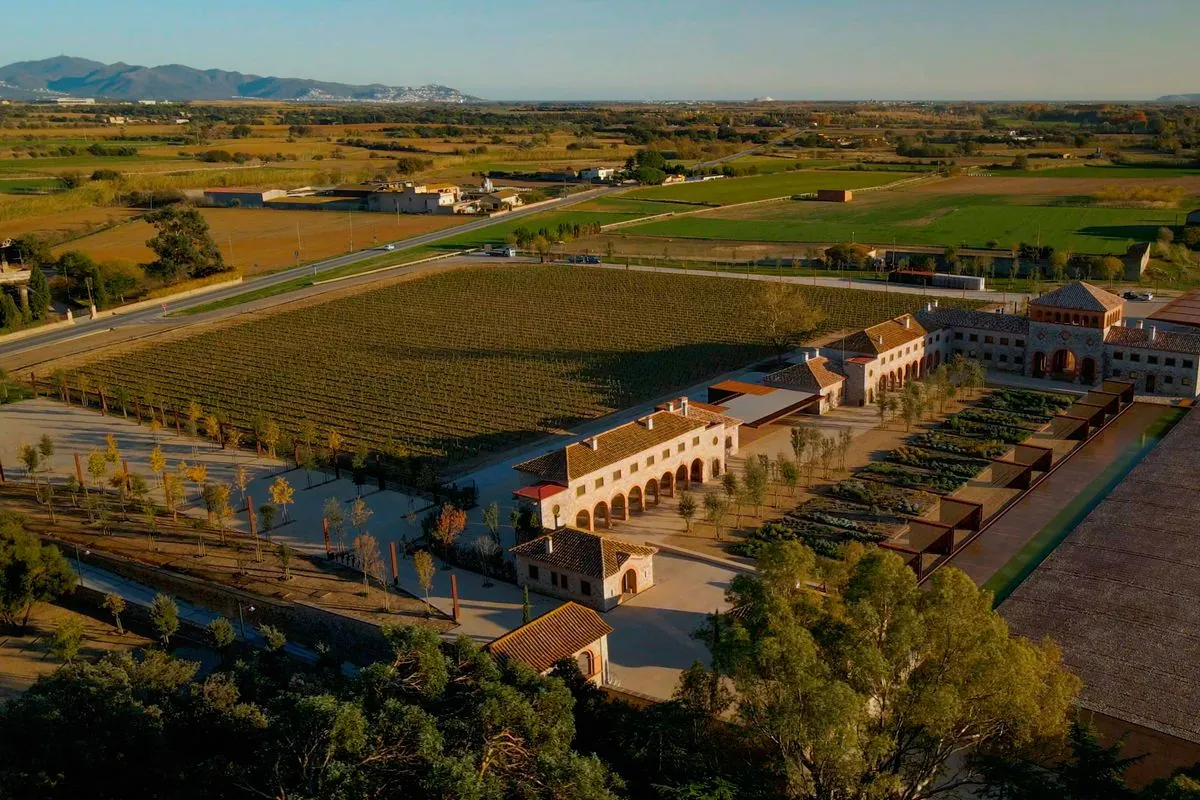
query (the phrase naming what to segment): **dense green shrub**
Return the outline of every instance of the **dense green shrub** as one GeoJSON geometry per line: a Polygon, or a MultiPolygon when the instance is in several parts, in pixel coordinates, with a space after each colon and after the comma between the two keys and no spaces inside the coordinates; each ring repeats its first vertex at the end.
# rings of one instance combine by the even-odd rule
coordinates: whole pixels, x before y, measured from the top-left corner
{"type": "Polygon", "coordinates": [[[1070,406],[1076,399],[1068,395],[1016,389],[1005,389],[990,393],[983,402],[993,408],[1019,413],[1051,415],[1070,406]]]}
{"type": "Polygon", "coordinates": [[[901,446],[890,452],[887,457],[889,461],[910,466],[931,470],[939,473],[958,477],[973,478],[990,463],[986,460],[959,456],[945,455],[908,446],[901,446]]]}
{"type": "Polygon", "coordinates": [[[1010,445],[995,441],[980,441],[967,438],[949,435],[935,431],[913,435],[909,440],[913,445],[925,448],[963,455],[987,458],[999,457],[1009,450],[1010,445]]]}
{"type": "Polygon", "coordinates": [[[940,475],[922,472],[907,466],[879,462],[869,464],[861,470],[860,474],[871,475],[894,485],[906,488],[923,490],[943,494],[951,492],[959,488],[967,482],[967,477],[940,475]]]}
{"type": "Polygon", "coordinates": [[[768,522],[753,532],[744,540],[730,546],[730,551],[736,554],[755,558],[763,547],[773,542],[799,540],[819,555],[829,558],[838,558],[840,548],[850,542],[877,543],[886,539],[883,535],[841,529],[805,520],[790,519],[780,522],[768,522]]]}
{"type": "Polygon", "coordinates": [[[1038,413],[1021,413],[989,408],[969,408],[959,412],[957,416],[967,420],[989,424],[996,424],[1024,428],[1037,429],[1050,421],[1051,416],[1038,413]]]}
{"type": "Polygon", "coordinates": [[[915,493],[871,481],[867,481],[851,478],[839,482],[831,488],[832,493],[837,497],[870,507],[906,515],[918,515],[929,509],[936,501],[932,496],[919,492],[915,493]]]}
{"type": "Polygon", "coordinates": [[[956,415],[947,419],[943,424],[946,430],[959,435],[1012,444],[1018,444],[1028,438],[1032,432],[1027,429],[1008,426],[982,423],[968,420],[956,415]]]}

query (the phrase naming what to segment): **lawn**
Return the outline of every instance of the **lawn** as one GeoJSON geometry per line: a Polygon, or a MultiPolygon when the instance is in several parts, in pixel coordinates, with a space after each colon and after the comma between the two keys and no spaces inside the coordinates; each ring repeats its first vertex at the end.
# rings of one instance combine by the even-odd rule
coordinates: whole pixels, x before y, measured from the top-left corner
{"type": "Polygon", "coordinates": [[[822,243],[852,241],[867,243],[983,247],[991,239],[1005,247],[1022,242],[1036,242],[1081,253],[1122,253],[1134,242],[1153,241],[1160,226],[1175,224],[1178,211],[1066,206],[1014,202],[1020,198],[980,195],[899,194],[873,197],[870,202],[835,204],[800,201],[745,211],[715,212],[701,216],[667,219],[629,227],[626,232],[633,235],[770,242],[807,242],[822,243]]]}
{"type": "MultiPolygon", "coordinates": [[[[318,211],[293,211],[262,209],[201,209],[224,258],[249,276],[335,256],[350,250],[351,234],[357,250],[381,243],[399,240],[462,224],[465,219],[455,216],[358,214],[318,211]]],[[[142,263],[152,260],[154,256],[144,243],[155,234],[149,224],[138,221],[72,241],[57,250],[82,250],[98,260],[127,259],[142,263]]]]}
{"type": "MultiPolygon", "coordinates": [[[[399,443],[412,455],[432,456],[447,465],[521,444],[545,434],[694,384],[769,354],[753,321],[764,285],[758,282],[553,265],[508,265],[464,268],[234,324],[112,356],[82,368],[97,385],[153,397],[169,408],[194,400],[244,426],[260,411],[294,433],[305,419],[322,428],[336,426],[348,440],[393,453],[399,443]]],[[[792,287],[826,316],[816,335],[875,322],[918,307],[919,295],[872,293],[820,287],[792,287]]]]}
{"type": "Polygon", "coordinates": [[[719,204],[724,205],[812,192],[822,188],[837,189],[854,189],[880,185],[899,180],[895,174],[867,172],[832,171],[792,171],[772,174],[642,188],[629,193],[628,197],[652,200],[680,200],[690,202],[719,204]]]}
{"type": "Polygon", "coordinates": [[[623,195],[602,197],[572,207],[578,211],[596,211],[612,213],[635,214],[642,216],[647,216],[664,213],[680,212],[705,207],[701,205],[676,202],[666,202],[638,199],[623,195]]]}

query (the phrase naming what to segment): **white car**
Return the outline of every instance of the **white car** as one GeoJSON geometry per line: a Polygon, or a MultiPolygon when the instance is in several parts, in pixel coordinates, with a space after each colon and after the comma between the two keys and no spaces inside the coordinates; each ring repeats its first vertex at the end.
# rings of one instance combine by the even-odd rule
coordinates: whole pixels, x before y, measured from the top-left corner
{"type": "Polygon", "coordinates": [[[388,251],[392,251],[396,248],[394,244],[385,244],[382,249],[388,251]]]}
{"type": "Polygon", "coordinates": [[[1136,299],[1140,301],[1152,301],[1154,298],[1154,294],[1148,291],[1146,292],[1141,292],[1136,295],[1136,299]]]}

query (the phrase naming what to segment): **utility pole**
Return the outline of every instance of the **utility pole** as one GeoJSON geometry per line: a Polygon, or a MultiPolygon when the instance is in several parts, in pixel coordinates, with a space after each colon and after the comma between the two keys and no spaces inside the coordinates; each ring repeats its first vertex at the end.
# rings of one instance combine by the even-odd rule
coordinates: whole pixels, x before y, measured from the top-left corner
{"type": "Polygon", "coordinates": [[[297,219],[296,226],[297,246],[295,252],[296,263],[298,267],[301,259],[301,242],[300,223],[297,219]]]}
{"type": "Polygon", "coordinates": [[[351,252],[354,250],[353,229],[353,224],[352,211],[348,211],[349,223],[350,247],[351,252]]]}

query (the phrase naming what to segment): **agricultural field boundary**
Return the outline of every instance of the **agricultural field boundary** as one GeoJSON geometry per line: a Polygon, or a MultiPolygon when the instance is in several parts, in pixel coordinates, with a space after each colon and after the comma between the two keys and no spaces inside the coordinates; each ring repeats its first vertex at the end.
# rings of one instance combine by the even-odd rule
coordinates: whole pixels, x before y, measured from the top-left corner
{"type": "Polygon", "coordinates": [[[399,268],[412,267],[439,260],[472,254],[478,252],[481,248],[471,248],[460,251],[455,251],[409,262],[402,262],[361,272],[353,272],[332,278],[311,282],[312,287],[336,283],[347,280],[376,274],[399,268]]]}

